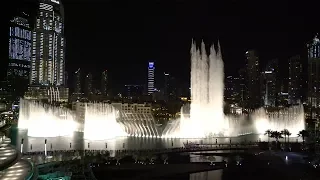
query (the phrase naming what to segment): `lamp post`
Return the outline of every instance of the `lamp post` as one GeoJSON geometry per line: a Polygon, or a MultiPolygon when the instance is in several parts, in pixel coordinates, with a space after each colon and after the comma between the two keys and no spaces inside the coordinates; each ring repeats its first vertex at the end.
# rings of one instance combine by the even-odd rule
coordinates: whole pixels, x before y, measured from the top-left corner
{"type": "Polygon", "coordinates": [[[21,148],[20,152],[22,153],[23,151],[24,139],[22,137],[21,142],[21,148]]]}
{"type": "Polygon", "coordinates": [[[47,139],[45,139],[45,147],[44,145],[45,152],[45,156],[47,156],[47,139]]]}

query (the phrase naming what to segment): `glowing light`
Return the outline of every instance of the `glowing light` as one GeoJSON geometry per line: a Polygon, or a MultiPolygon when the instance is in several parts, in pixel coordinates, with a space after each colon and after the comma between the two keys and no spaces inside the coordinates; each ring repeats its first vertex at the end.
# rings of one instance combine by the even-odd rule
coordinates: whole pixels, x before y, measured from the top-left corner
{"type": "Polygon", "coordinates": [[[180,120],[170,125],[164,132],[165,137],[167,136],[185,138],[203,138],[205,137],[223,134],[223,135],[228,134],[228,130],[229,126],[227,121],[225,121],[223,110],[223,105],[224,73],[223,71],[224,67],[220,51],[216,52],[213,46],[210,49],[210,54],[208,57],[207,55],[204,42],[201,46],[201,50],[198,50],[194,42],[191,49],[191,95],[190,116],[187,117],[188,111],[184,112],[184,109],[182,109],[180,120]]]}
{"type": "Polygon", "coordinates": [[[266,130],[270,129],[274,131],[281,131],[285,129],[288,129],[290,133],[291,133],[293,137],[296,137],[299,132],[305,128],[304,110],[302,105],[297,105],[299,106],[295,106],[278,111],[274,112],[269,112],[267,113],[265,109],[262,108],[255,111],[252,115],[252,117],[255,123],[255,129],[256,127],[258,133],[263,134],[266,130]]]}
{"type": "Polygon", "coordinates": [[[38,102],[21,99],[20,102],[20,110],[19,115],[18,128],[23,129],[28,129],[28,136],[39,137],[48,137],[67,136],[72,135],[77,128],[76,122],[74,120],[73,116],[70,111],[64,108],[56,107],[38,102]]]}
{"type": "Polygon", "coordinates": [[[108,104],[102,103],[92,103],[90,104],[86,104],[85,121],[84,135],[85,139],[94,140],[112,139],[117,137],[126,136],[127,136],[127,134],[121,126],[116,120],[116,111],[113,106],[108,104]]]}

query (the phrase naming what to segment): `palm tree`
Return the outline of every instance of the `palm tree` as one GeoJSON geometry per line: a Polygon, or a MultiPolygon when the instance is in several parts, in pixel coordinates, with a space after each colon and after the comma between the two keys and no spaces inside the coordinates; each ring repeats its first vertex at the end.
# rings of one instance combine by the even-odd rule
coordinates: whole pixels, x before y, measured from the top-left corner
{"type": "Polygon", "coordinates": [[[289,139],[292,134],[292,133],[288,131],[287,133],[288,141],[289,144],[289,140],[291,139],[289,139]]]}
{"type": "Polygon", "coordinates": [[[276,139],[276,145],[278,148],[278,142],[280,138],[284,138],[282,137],[282,133],[278,131],[272,131],[271,136],[271,137],[276,139]]]}
{"type": "Polygon", "coordinates": [[[303,131],[299,131],[298,136],[302,138],[303,142],[303,146],[305,142],[305,138],[308,137],[309,137],[309,132],[305,130],[301,130],[303,131]]]}
{"type": "Polygon", "coordinates": [[[288,129],[285,129],[280,132],[284,135],[285,144],[286,142],[286,137],[288,137],[288,139],[291,134],[288,129]]]}
{"type": "Polygon", "coordinates": [[[268,142],[269,144],[271,133],[272,135],[272,130],[270,129],[269,129],[265,131],[265,135],[268,135],[268,142]]]}

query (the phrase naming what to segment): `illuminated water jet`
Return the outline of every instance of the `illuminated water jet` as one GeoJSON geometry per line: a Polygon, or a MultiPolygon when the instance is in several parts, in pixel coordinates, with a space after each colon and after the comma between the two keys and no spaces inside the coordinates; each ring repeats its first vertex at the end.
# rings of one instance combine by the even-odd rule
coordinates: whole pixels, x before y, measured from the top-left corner
{"type": "Polygon", "coordinates": [[[33,101],[21,99],[20,102],[20,107],[18,124],[18,128],[28,130],[28,136],[39,137],[50,137],[65,136],[72,135],[77,128],[77,124],[75,123],[73,114],[69,110],[65,108],[57,107],[51,105],[33,101]]]}
{"type": "Polygon", "coordinates": [[[296,137],[299,132],[300,131],[304,129],[305,129],[305,124],[304,109],[302,105],[296,105],[298,106],[294,106],[287,108],[282,109],[278,111],[268,112],[263,108],[261,108],[257,110],[252,114],[252,118],[254,121],[256,129],[259,134],[264,134],[266,130],[278,131],[280,132],[285,129],[289,130],[293,137],[296,137]]]}
{"type": "Polygon", "coordinates": [[[85,105],[85,115],[84,134],[84,138],[90,140],[95,140],[112,139],[117,137],[126,136],[127,136],[127,134],[121,126],[116,120],[116,109],[111,105],[103,103],[88,103],[86,104],[85,105]]]}
{"type": "Polygon", "coordinates": [[[170,130],[165,130],[163,136],[186,138],[203,138],[213,136],[224,135],[228,135],[229,125],[225,119],[223,111],[224,67],[219,46],[218,47],[218,53],[212,45],[211,47],[209,56],[207,55],[205,45],[202,41],[201,50],[197,49],[196,44],[192,42],[191,53],[191,97],[190,114],[187,118],[184,112],[181,113],[181,117],[178,121],[174,122],[174,127],[167,127],[172,129],[170,130]]]}

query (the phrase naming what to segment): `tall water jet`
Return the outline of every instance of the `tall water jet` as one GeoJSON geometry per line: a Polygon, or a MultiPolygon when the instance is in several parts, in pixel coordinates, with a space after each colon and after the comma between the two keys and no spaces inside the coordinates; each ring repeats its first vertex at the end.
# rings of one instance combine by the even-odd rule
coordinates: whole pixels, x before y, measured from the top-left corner
{"type": "Polygon", "coordinates": [[[215,136],[228,135],[228,130],[229,126],[227,121],[225,119],[223,111],[224,76],[224,67],[219,44],[217,53],[213,45],[211,47],[209,56],[207,55],[205,45],[202,41],[201,50],[196,48],[196,43],[193,42],[191,49],[191,94],[190,117],[186,117],[182,113],[178,127],[177,122],[173,124],[178,128],[173,129],[169,133],[168,128],[163,136],[171,136],[183,138],[201,138],[215,136]]]}
{"type": "Polygon", "coordinates": [[[127,134],[121,126],[116,120],[116,112],[115,108],[111,105],[104,103],[89,103],[85,104],[85,117],[84,134],[84,138],[90,140],[97,140],[112,139],[117,137],[126,136],[127,136],[127,134]]]}
{"type": "Polygon", "coordinates": [[[39,137],[48,137],[67,136],[72,135],[76,129],[77,125],[74,120],[74,117],[70,110],[60,107],[53,106],[49,104],[46,104],[34,101],[20,99],[20,107],[18,125],[18,129],[28,129],[28,136],[39,137]]]}

